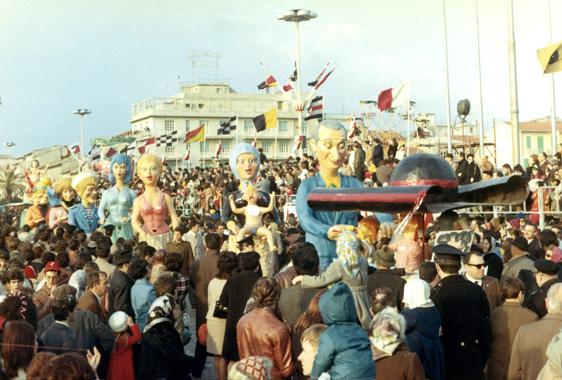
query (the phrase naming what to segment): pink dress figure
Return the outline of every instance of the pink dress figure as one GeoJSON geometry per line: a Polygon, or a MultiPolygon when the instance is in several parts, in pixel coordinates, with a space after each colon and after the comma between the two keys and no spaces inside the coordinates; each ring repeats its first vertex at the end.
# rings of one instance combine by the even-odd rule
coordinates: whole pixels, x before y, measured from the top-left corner
{"type": "Polygon", "coordinates": [[[157,187],[157,183],[162,171],[162,164],[159,158],[151,154],[144,154],[139,160],[137,166],[137,171],[140,178],[143,181],[145,190],[142,195],[136,198],[133,204],[132,221],[133,231],[139,235],[139,241],[145,241],[151,246],[156,249],[166,249],[168,241],[170,241],[172,236],[170,229],[166,223],[166,218],[169,217],[171,221],[171,226],[175,228],[179,225],[179,219],[175,211],[171,197],[163,192],[157,187]]]}

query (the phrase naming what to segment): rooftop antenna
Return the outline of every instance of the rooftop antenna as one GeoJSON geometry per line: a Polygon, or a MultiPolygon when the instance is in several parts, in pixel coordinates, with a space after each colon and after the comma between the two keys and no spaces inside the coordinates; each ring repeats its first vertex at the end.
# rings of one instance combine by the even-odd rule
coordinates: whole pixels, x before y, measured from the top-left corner
{"type": "Polygon", "coordinates": [[[201,83],[212,84],[219,83],[219,62],[220,56],[218,53],[211,51],[192,51],[189,56],[190,56],[192,70],[191,71],[192,83],[201,83]]]}

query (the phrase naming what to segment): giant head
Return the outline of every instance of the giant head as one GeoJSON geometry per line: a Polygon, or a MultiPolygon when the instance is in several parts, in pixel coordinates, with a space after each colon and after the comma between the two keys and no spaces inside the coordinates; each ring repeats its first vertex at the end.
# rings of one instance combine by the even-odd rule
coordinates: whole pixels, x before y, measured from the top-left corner
{"type": "Polygon", "coordinates": [[[254,180],[257,176],[260,165],[260,154],[256,148],[250,144],[246,143],[239,143],[234,146],[229,158],[229,165],[234,175],[240,180],[254,180]]]}
{"type": "Polygon", "coordinates": [[[345,127],[339,122],[331,120],[325,120],[319,124],[317,128],[313,129],[311,138],[309,140],[309,146],[318,159],[320,167],[332,171],[337,171],[344,161],[346,153],[346,136],[347,138],[345,127]]]}
{"type": "Polygon", "coordinates": [[[117,154],[112,157],[110,164],[110,171],[108,175],[108,178],[112,185],[116,184],[116,179],[121,179],[126,184],[130,183],[132,179],[133,173],[133,168],[130,157],[124,154],[117,154]]]}

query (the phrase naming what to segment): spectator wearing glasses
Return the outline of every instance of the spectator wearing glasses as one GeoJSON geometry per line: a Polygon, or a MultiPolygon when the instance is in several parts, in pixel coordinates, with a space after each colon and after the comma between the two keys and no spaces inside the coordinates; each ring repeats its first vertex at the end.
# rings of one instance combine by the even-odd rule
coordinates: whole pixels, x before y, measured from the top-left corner
{"type": "Polygon", "coordinates": [[[485,275],[487,265],[481,253],[472,249],[466,257],[464,263],[464,267],[465,271],[464,276],[467,280],[481,287],[486,294],[491,311],[503,303],[501,286],[498,280],[493,277],[485,275]]]}

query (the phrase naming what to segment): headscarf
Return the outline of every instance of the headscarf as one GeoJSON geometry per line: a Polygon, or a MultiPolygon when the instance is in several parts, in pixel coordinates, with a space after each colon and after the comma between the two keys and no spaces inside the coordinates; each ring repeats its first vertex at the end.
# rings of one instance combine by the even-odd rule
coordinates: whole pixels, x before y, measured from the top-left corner
{"type": "Polygon", "coordinates": [[[233,364],[228,373],[228,379],[233,380],[267,380],[271,379],[271,371],[273,364],[269,358],[262,356],[249,356],[233,364]]]}
{"type": "Polygon", "coordinates": [[[353,231],[345,230],[339,234],[336,244],[336,253],[346,272],[353,277],[355,277],[359,271],[359,257],[361,246],[361,242],[353,231]]]}
{"type": "Polygon", "coordinates": [[[551,261],[555,262],[556,263],[562,263],[562,249],[561,249],[558,247],[554,247],[552,251],[552,256],[551,261]]]}
{"type": "Polygon", "coordinates": [[[431,307],[435,305],[433,303],[430,299],[430,289],[429,284],[425,281],[420,279],[414,278],[410,278],[405,285],[404,290],[403,300],[402,300],[405,305],[405,307],[410,309],[431,307]]]}
{"type": "Polygon", "coordinates": [[[240,178],[237,169],[237,160],[240,155],[245,153],[249,153],[253,155],[256,159],[257,163],[257,168],[255,176],[253,179],[257,176],[261,162],[260,161],[260,155],[258,151],[255,147],[250,144],[246,143],[239,143],[234,146],[231,153],[229,157],[229,165],[232,171],[236,178],[240,180],[240,178]]]}
{"type": "Polygon", "coordinates": [[[376,314],[371,326],[372,333],[371,342],[375,348],[381,351],[386,355],[391,356],[404,340],[406,323],[404,317],[397,312],[394,308],[388,307],[376,314]]]}
{"type": "Polygon", "coordinates": [[[144,329],[143,333],[145,333],[157,324],[164,322],[169,322],[172,324],[174,319],[173,314],[173,303],[168,295],[164,295],[157,298],[152,304],[149,309],[147,323],[144,329]]]}

